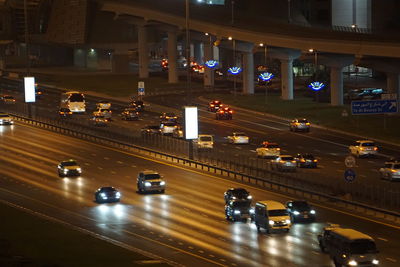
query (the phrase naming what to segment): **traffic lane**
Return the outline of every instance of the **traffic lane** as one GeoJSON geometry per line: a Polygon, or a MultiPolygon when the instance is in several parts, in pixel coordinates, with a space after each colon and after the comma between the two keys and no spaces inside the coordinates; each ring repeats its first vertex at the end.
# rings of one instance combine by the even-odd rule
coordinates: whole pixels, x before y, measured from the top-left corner
{"type": "MultiPolygon", "coordinates": [[[[210,183],[209,181],[205,181],[205,185],[198,185],[194,184],[194,188],[192,189],[187,189],[187,185],[184,186],[185,190],[188,190],[192,192],[196,192],[200,189],[198,188],[205,188],[210,189],[210,183]]],[[[182,181],[184,181],[186,176],[186,180],[188,176],[185,172],[184,176],[180,177],[177,175],[176,175],[179,181],[176,187],[179,187],[179,184],[182,184],[182,181]]],[[[222,197],[220,197],[225,189],[224,187],[218,194],[218,196],[214,196],[214,198],[216,197],[222,200],[218,201],[223,205],[222,197]]],[[[203,202],[204,204],[204,199],[202,199],[199,197],[198,197],[201,201],[198,203],[194,203],[194,206],[201,205],[203,202]]],[[[201,181],[201,179],[197,179],[195,177],[193,181],[201,181]]],[[[185,195],[182,199],[186,200],[189,198],[185,195]]],[[[151,202],[152,201],[155,199],[152,196],[149,198],[151,202]]],[[[154,221],[154,219],[155,218],[151,217],[151,221],[154,221]]],[[[162,209],[165,209],[165,206],[161,206],[162,209]]],[[[199,192],[200,196],[202,195],[202,192],[199,192]]],[[[182,210],[180,207],[177,211],[178,213],[178,210],[182,210]]],[[[164,205],[165,199],[163,201],[164,204],[160,204],[163,205],[164,205]]],[[[236,229],[235,231],[239,230],[236,228],[233,228],[236,229]]],[[[209,192],[210,192],[210,190],[206,191],[209,192]]],[[[150,207],[152,207],[151,204],[150,207]]],[[[236,237],[237,239],[239,238],[237,237],[236,237]]],[[[215,185],[215,180],[214,183],[215,185]]]]}

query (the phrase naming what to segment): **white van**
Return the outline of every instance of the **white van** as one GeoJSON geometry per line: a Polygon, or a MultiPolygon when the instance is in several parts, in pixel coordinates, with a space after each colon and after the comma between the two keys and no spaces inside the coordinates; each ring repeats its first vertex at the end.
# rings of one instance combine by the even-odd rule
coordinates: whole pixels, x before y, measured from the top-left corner
{"type": "Polygon", "coordinates": [[[254,213],[254,221],[258,231],[260,231],[260,228],[264,228],[268,234],[272,230],[284,230],[287,232],[289,231],[291,226],[291,222],[289,214],[287,210],[283,204],[279,202],[270,200],[260,201],[256,203],[254,213]]]}
{"type": "Polygon", "coordinates": [[[214,140],[212,135],[200,134],[198,136],[197,143],[197,147],[200,149],[212,149],[213,147],[214,140]]]}

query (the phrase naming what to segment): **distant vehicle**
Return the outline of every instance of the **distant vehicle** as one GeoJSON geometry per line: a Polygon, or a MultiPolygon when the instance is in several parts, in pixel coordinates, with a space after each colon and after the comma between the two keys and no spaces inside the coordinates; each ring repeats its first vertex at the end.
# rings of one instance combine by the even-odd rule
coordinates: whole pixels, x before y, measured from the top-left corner
{"type": "Polygon", "coordinates": [[[361,89],[356,89],[350,90],[348,94],[348,98],[351,100],[363,100],[380,99],[382,94],[384,93],[384,92],[382,88],[359,88],[361,89]]]}
{"type": "Polygon", "coordinates": [[[152,126],[147,126],[142,128],[141,131],[142,134],[147,135],[156,134],[160,134],[160,126],[154,125],[150,125],[152,126]]]}
{"type": "Polygon", "coordinates": [[[112,115],[112,111],[109,109],[100,108],[98,109],[93,112],[93,116],[102,116],[108,119],[111,119],[112,115]]]}
{"type": "Polygon", "coordinates": [[[252,199],[252,197],[248,191],[246,189],[242,188],[230,188],[224,193],[224,197],[225,203],[227,203],[232,200],[234,200],[247,201],[251,203],[252,199]]]}
{"type": "Polygon", "coordinates": [[[113,202],[119,202],[121,197],[121,194],[116,188],[112,187],[101,187],[95,191],[95,199],[97,203],[103,203],[108,202],[106,203],[113,202]]]}
{"type": "Polygon", "coordinates": [[[277,170],[282,171],[296,171],[296,167],[297,167],[296,161],[293,156],[289,155],[280,155],[275,159],[271,161],[273,165],[277,170]]]}
{"type": "Polygon", "coordinates": [[[6,104],[15,104],[16,100],[13,96],[9,95],[3,95],[1,98],[2,101],[6,104]]]}
{"type": "Polygon", "coordinates": [[[178,125],[177,124],[177,128],[174,128],[172,135],[175,138],[180,138],[180,139],[184,137],[183,130],[182,126],[178,125]]]}
{"type": "Polygon", "coordinates": [[[293,223],[300,221],[311,221],[311,222],[315,221],[316,217],[316,213],[314,209],[309,205],[307,201],[299,200],[293,200],[295,201],[290,201],[286,202],[286,207],[289,213],[291,220],[292,224],[293,223]]]}
{"type": "Polygon", "coordinates": [[[159,173],[154,171],[148,170],[143,171],[139,172],[137,179],[137,188],[139,193],[158,191],[158,192],[163,193],[165,192],[166,184],[165,182],[159,173]]]}
{"type": "Polygon", "coordinates": [[[199,134],[197,140],[195,140],[195,144],[196,144],[198,149],[213,149],[214,139],[212,135],[203,134],[199,134]]]}
{"type": "Polygon", "coordinates": [[[35,95],[37,99],[40,99],[43,95],[43,90],[40,88],[39,88],[38,84],[35,84],[35,95]]]}
{"type": "Polygon", "coordinates": [[[208,108],[207,106],[208,111],[215,112],[219,110],[223,105],[221,101],[217,100],[216,100],[209,102],[208,108]]]}
{"type": "Polygon", "coordinates": [[[145,107],[144,102],[140,100],[135,100],[130,103],[130,107],[132,107],[136,108],[136,110],[140,112],[143,111],[144,111],[145,107]]]}
{"type": "Polygon", "coordinates": [[[84,94],[76,91],[70,91],[62,94],[61,97],[60,108],[68,108],[74,113],[85,113],[86,111],[86,105],[85,98],[84,94]]]}
{"type": "Polygon", "coordinates": [[[373,238],[365,234],[355,230],[338,227],[325,227],[322,233],[318,235],[318,241],[322,252],[327,252],[333,261],[335,266],[378,266],[379,264],[377,257],[378,250],[377,250],[375,242],[373,238]]]}
{"type": "Polygon", "coordinates": [[[387,179],[391,181],[395,181],[396,180],[400,181],[400,160],[391,160],[393,161],[389,161],[385,162],[384,167],[380,168],[379,171],[380,174],[382,179],[387,179]]]}
{"type": "Polygon", "coordinates": [[[245,133],[241,132],[233,132],[231,136],[227,136],[228,143],[235,144],[249,144],[249,138],[245,133]]]}
{"type": "Polygon", "coordinates": [[[62,117],[68,117],[72,115],[72,113],[70,109],[68,108],[60,108],[58,113],[60,113],[58,114],[62,117]]]}
{"type": "Polygon", "coordinates": [[[62,161],[58,164],[57,168],[58,170],[58,174],[60,177],[73,176],[80,176],[82,172],[82,170],[80,166],[75,160],[71,159],[70,160],[62,161]]]}
{"type": "Polygon", "coordinates": [[[96,103],[96,108],[99,109],[110,109],[111,107],[111,102],[106,100],[103,100],[96,103]]]}
{"type": "Polygon", "coordinates": [[[168,69],[168,60],[166,59],[162,59],[161,61],[161,65],[162,71],[167,71],[168,69]]]}
{"type": "Polygon", "coordinates": [[[231,120],[233,116],[233,110],[231,108],[227,107],[221,107],[216,113],[216,119],[219,120],[231,120]]]}
{"type": "Polygon", "coordinates": [[[297,167],[304,167],[317,168],[318,162],[318,160],[311,154],[306,153],[304,154],[298,154],[293,158],[295,159],[297,163],[297,167]]]}
{"type": "Polygon", "coordinates": [[[163,135],[172,135],[174,130],[174,129],[178,127],[176,123],[174,122],[164,122],[160,124],[160,133],[163,135]]]}
{"type": "Polygon", "coordinates": [[[13,118],[9,115],[5,113],[0,113],[0,125],[10,125],[14,124],[13,118]]]}
{"type": "Polygon", "coordinates": [[[177,122],[178,116],[174,113],[168,112],[164,112],[164,114],[163,112],[161,116],[160,114],[160,121],[163,122],[177,122]]]}
{"type": "Polygon", "coordinates": [[[310,130],[310,123],[307,119],[303,118],[301,119],[294,119],[291,121],[289,127],[291,132],[292,131],[302,131],[309,132],[310,130]]]}
{"type": "Polygon", "coordinates": [[[125,108],[123,112],[121,114],[122,119],[125,120],[138,120],[139,118],[139,113],[135,108],[129,107],[131,108],[125,108]]]}
{"type": "Polygon", "coordinates": [[[280,154],[280,148],[278,144],[276,143],[264,141],[262,144],[262,146],[256,149],[257,157],[265,158],[268,157],[272,157],[274,158],[279,156],[280,154]]]}
{"type": "Polygon", "coordinates": [[[251,202],[247,201],[235,200],[231,200],[225,204],[225,216],[227,220],[235,221],[240,220],[246,220],[250,218],[252,213],[251,202]]]}
{"type": "Polygon", "coordinates": [[[273,230],[284,230],[288,233],[291,227],[291,223],[290,218],[288,212],[283,204],[276,201],[267,200],[265,201],[260,201],[256,203],[254,213],[254,220],[257,230],[260,231],[261,227],[265,229],[268,234],[273,230]]]}
{"type": "Polygon", "coordinates": [[[108,125],[109,121],[110,120],[103,116],[94,116],[91,118],[91,122],[92,121],[94,126],[96,126],[103,127],[108,125]]]}
{"type": "Polygon", "coordinates": [[[378,148],[373,141],[369,140],[358,140],[349,146],[349,149],[350,153],[358,157],[371,156],[376,156],[378,152],[378,148]]]}

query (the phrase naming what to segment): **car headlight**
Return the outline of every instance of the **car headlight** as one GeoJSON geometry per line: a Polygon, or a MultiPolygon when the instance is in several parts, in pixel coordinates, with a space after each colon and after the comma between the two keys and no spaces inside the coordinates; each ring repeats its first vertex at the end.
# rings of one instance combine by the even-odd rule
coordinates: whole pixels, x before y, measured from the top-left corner
{"type": "Polygon", "coordinates": [[[80,169],[82,168],[80,168],[75,169],[79,172],[83,171],[80,169]]]}
{"type": "Polygon", "coordinates": [[[237,198],[234,196],[231,198],[235,200],[237,198]]]}
{"type": "Polygon", "coordinates": [[[379,264],[379,260],[375,259],[373,259],[372,262],[372,264],[377,265],[379,264]]]}
{"type": "Polygon", "coordinates": [[[64,173],[68,173],[68,169],[64,169],[64,171],[63,169],[64,173]]]}
{"type": "Polygon", "coordinates": [[[284,221],[287,223],[285,224],[290,224],[292,222],[290,221],[292,220],[288,219],[284,221]]]}
{"type": "Polygon", "coordinates": [[[240,214],[240,211],[238,210],[234,210],[234,214],[240,214]]]}
{"type": "Polygon", "coordinates": [[[350,260],[348,263],[349,266],[357,266],[358,265],[356,261],[354,260],[350,260]]]}
{"type": "Polygon", "coordinates": [[[162,186],[166,185],[165,184],[165,181],[161,181],[160,184],[162,186]]]}
{"type": "Polygon", "coordinates": [[[255,210],[254,208],[250,208],[249,211],[250,214],[254,214],[255,210]]]}
{"type": "Polygon", "coordinates": [[[275,222],[273,220],[269,220],[269,224],[272,225],[274,225],[275,222]]]}
{"type": "Polygon", "coordinates": [[[310,210],[310,214],[316,214],[315,210],[310,210]]]}
{"type": "Polygon", "coordinates": [[[151,185],[151,183],[150,182],[146,182],[143,184],[147,187],[150,187],[151,185]]]}
{"type": "Polygon", "coordinates": [[[297,211],[293,211],[294,216],[295,215],[299,215],[301,213],[297,211]]]}
{"type": "Polygon", "coordinates": [[[246,198],[248,199],[252,199],[252,196],[250,195],[246,198]]]}
{"type": "Polygon", "coordinates": [[[117,192],[116,195],[117,198],[120,198],[121,196],[120,192],[117,192]]]}
{"type": "Polygon", "coordinates": [[[101,193],[100,195],[103,199],[107,199],[107,197],[105,193],[101,193]]]}

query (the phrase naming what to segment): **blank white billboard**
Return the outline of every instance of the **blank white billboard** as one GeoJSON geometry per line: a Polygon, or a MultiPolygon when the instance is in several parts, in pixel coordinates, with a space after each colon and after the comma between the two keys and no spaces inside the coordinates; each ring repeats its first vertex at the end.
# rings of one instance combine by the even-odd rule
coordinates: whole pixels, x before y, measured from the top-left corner
{"type": "Polygon", "coordinates": [[[197,107],[189,106],[184,107],[184,108],[185,130],[184,128],[185,139],[197,139],[198,137],[198,112],[197,107]]]}
{"type": "Polygon", "coordinates": [[[35,95],[36,97],[35,90],[35,78],[33,77],[24,77],[24,81],[25,97],[25,102],[35,102],[35,95]]]}

